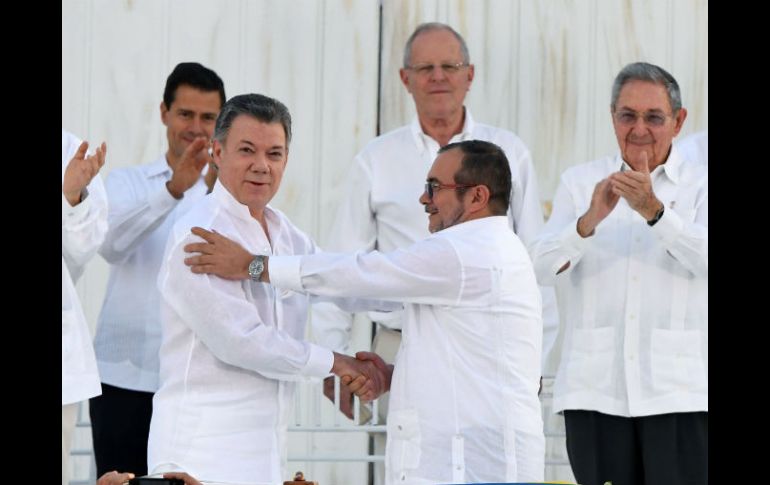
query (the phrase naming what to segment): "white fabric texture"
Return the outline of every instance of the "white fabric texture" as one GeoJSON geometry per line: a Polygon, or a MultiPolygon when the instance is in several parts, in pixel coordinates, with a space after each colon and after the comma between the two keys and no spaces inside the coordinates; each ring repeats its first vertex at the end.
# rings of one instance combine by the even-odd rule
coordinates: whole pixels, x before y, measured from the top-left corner
{"type": "Polygon", "coordinates": [[[158,350],[160,343],[160,297],[156,284],[156,280],[167,238],[175,222],[192,207],[194,203],[204,197],[208,189],[202,175],[195,185],[186,192],[181,200],[176,199],[167,191],[166,182],[171,179],[172,173],[165,155],[148,164],[112,170],[106,180],[109,203],[109,231],[99,252],[110,265],[110,273],[104,301],[100,312],[94,344],[102,382],[125,389],[154,393],[158,386],[158,350]]]}
{"type": "Polygon", "coordinates": [[[271,282],[280,288],[331,297],[375,298],[404,303],[403,339],[395,363],[387,424],[386,479],[387,484],[456,483],[459,477],[469,482],[536,481],[543,479],[545,444],[538,392],[542,338],[541,298],[529,255],[503,215],[474,220],[450,227],[410,246],[387,253],[323,254],[308,256],[271,257],[268,262],[271,282]]]}
{"type": "MultiPolygon", "coordinates": [[[[100,394],[101,388],[89,327],[82,309],[74,284],[82,274],[86,264],[95,254],[107,231],[107,199],[101,178],[97,173],[87,187],[87,194],[77,206],[72,207],[62,193],[62,405],[78,402],[100,394]]],[[[62,129],[62,182],[66,168],[82,141],[62,129]]]]}
{"type": "Polygon", "coordinates": [[[285,461],[287,428],[293,402],[294,381],[328,376],[333,363],[332,351],[303,341],[310,298],[300,293],[276,290],[272,285],[250,281],[229,281],[214,276],[194,274],[184,263],[183,245],[202,240],[189,232],[191,227],[198,226],[216,231],[234,240],[254,254],[304,254],[316,251],[315,244],[280,212],[268,206],[265,211],[270,239],[257,220],[218,181],[211,195],[196,205],[173,227],[158,278],[158,286],[163,299],[162,309],[163,335],[160,351],[160,387],[155,394],[148,448],[148,468],[152,473],[173,469],[186,471],[200,480],[238,483],[279,484],[287,474],[282,468],[285,461]]]}
{"type": "Polygon", "coordinates": [[[691,134],[679,140],[675,144],[682,158],[688,160],[695,162],[701,162],[708,166],[708,130],[701,131],[691,134]]]}
{"type": "Polygon", "coordinates": [[[564,334],[562,358],[554,384],[553,410],[580,409],[627,417],[679,412],[708,411],[708,168],[704,163],[683,160],[674,147],[666,162],[653,170],[651,176],[654,194],[666,206],[662,218],[652,227],[621,198],[612,212],[596,227],[594,236],[583,238],[576,232],[577,220],[588,210],[595,185],[623,165],[620,155],[604,158],[568,169],[562,176],[554,201],[553,212],[543,232],[530,249],[540,284],[555,284],[564,334]],[[569,261],[569,269],[556,274],[569,261]]]}
{"type": "MultiPolygon", "coordinates": [[[[425,178],[441,146],[423,131],[416,116],[410,125],[404,126],[376,138],[367,144],[355,158],[347,180],[341,191],[344,195],[339,205],[334,224],[324,245],[325,250],[344,252],[377,250],[387,252],[404,247],[429,236],[427,217],[418,199],[424,190],[425,178]]],[[[531,242],[543,226],[543,216],[535,172],[529,150],[513,132],[476,122],[465,107],[465,121],[461,132],[451,138],[450,143],[475,139],[495,143],[501,147],[509,160],[512,176],[512,196],[508,213],[509,225],[525,244],[531,242]]],[[[353,318],[329,304],[313,305],[312,320],[314,335],[317,342],[336,351],[347,352],[353,318]]],[[[552,288],[542,288],[545,332],[543,357],[546,374],[555,372],[555,359],[550,356],[557,330],[558,318],[555,299],[552,288]]],[[[370,313],[369,318],[388,327],[400,329],[404,323],[401,313],[370,313]]]]}

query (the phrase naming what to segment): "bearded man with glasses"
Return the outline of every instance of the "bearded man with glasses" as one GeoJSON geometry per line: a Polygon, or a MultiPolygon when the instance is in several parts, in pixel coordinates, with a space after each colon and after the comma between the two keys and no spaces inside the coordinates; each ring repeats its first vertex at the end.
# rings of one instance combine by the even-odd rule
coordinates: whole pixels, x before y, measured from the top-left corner
{"type": "MultiPolygon", "coordinates": [[[[379,136],[367,144],[354,160],[346,184],[339,190],[343,195],[329,236],[324,245],[326,250],[340,251],[373,250],[390,251],[407,246],[429,235],[415,194],[421,193],[425,174],[436,158],[440,148],[452,143],[469,140],[482,140],[494,143],[502,148],[510,165],[511,194],[507,214],[509,225],[525,244],[531,242],[544,223],[536,177],[530,152],[520,138],[510,131],[477,122],[464,102],[473,82],[475,72],[465,40],[451,26],[440,23],[424,23],[417,27],[406,42],[402,67],[399,71],[401,81],[414,100],[416,115],[411,123],[379,136]]],[[[313,330],[319,343],[342,352],[348,351],[353,315],[340,312],[334,306],[321,304],[313,307],[313,330]]],[[[403,314],[384,314],[371,312],[367,319],[378,324],[372,349],[392,363],[401,338],[403,314]]],[[[543,294],[545,328],[544,354],[548,353],[558,322],[553,291],[548,287],[543,294]]],[[[383,418],[387,411],[387,396],[379,402],[383,418]]]]}

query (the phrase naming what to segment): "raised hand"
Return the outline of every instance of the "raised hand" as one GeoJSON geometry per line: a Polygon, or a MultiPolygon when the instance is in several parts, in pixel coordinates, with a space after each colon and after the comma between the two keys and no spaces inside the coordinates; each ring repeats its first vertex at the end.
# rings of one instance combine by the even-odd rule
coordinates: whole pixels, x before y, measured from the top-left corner
{"type": "Polygon", "coordinates": [[[199,227],[193,227],[190,232],[202,238],[206,242],[191,243],[184,246],[184,252],[199,254],[185,258],[184,263],[191,267],[192,273],[203,274],[213,274],[227,280],[241,280],[249,278],[248,267],[254,256],[245,249],[241,245],[222,235],[199,227]]]}
{"type": "Polygon", "coordinates": [[[579,218],[577,229],[579,234],[584,237],[592,235],[596,227],[602,221],[613,211],[620,197],[612,191],[610,179],[609,177],[597,183],[593,192],[589,209],[579,218]]]}
{"type": "Polygon", "coordinates": [[[208,140],[204,137],[198,137],[186,148],[176,166],[172,168],[173,172],[171,180],[166,183],[166,187],[173,197],[180,199],[187,190],[194,186],[201,174],[204,166],[212,160],[208,152],[208,140]]]}
{"type": "Polygon", "coordinates": [[[608,177],[612,193],[625,199],[629,206],[643,216],[645,220],[649,220],[653,218],[662,205],[653,192],[649,168],[649,161],[647,151],[641,151],[635,164],[640,170],[630,170],[613,173],[608,177]]]}
{"type": "Polygon", "coordinates": [[[74,206],[81,202],[81,198],[83,190],[90,182],[103,166],[105,162],[107,148],[104,142],[99,146],[94,154],[90,156],[86,156],[87,150],[89,145],[87,141],[83,141],[80,145],[75,154],[66,167],[62,184],[62,192],[70,205],[74,206]]]}

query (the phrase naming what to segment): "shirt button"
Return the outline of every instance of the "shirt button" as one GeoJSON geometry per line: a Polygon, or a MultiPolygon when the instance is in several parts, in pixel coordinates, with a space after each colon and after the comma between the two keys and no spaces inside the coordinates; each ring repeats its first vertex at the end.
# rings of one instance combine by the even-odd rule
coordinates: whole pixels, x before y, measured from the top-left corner
{"type": "Polygon", "coordinates": [[[634,320],[635,319],[635,315],[633,314],[632,313],[629,317],[630,320],[634,320]]]}
{"type": "Polygon", "coordinates": [[[402,426],[402,425],[398,425],[397,427],[400,431],[401,430],[403,429],[402,426]]]}

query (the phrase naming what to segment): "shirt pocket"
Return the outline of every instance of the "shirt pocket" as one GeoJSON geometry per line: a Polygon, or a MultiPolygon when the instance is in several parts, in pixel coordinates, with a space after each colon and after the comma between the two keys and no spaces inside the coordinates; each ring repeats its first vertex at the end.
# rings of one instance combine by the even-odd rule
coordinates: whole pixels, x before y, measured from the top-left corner
{"type": "Polygon", "coordinates": [[[388,415],[387,426],[387,440],[386,459],[388,463],[387,469],[392,470],[398,480],[400,480],[400,474],[404,471],[416,469],[419,465],[421,456],[421,436],[418,412],[412,409],[403,409],[401,410],[391,410],[388,415]]]}
{"type": "Polygon", "coordinates": [[[652,384],[655,390],[661,392],[707,392],[707,382],[705,366],[701,351],[701,332],[697,330],[681,330],[653,329],[651,345],[651,374],[652,384]]]}
{"type": "Polygon", "coordinates": [[[571,355],[566,367],[567,383],[570,389],[588,389],[593,390],[606,389],[610,388],[612,377],[612,368],[615,352],[615,330],[611,326],[597,329],[575,329],[572,336],[571,355]]]}

